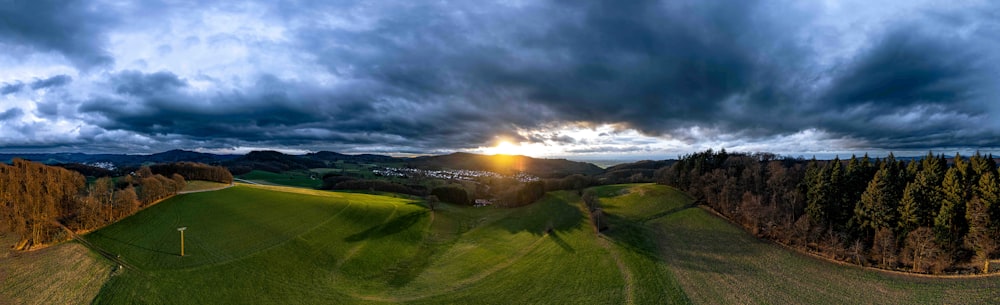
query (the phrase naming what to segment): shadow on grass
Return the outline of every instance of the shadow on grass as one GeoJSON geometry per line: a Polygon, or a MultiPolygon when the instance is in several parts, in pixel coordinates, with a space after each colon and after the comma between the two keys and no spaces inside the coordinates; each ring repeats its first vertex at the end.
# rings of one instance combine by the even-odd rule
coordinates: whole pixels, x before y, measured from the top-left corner
{"type": "MultiPolygon", "coordinates": [[[[603,234],[618,245],[634,253],[639,254],[653,261],[664,262],[669,259],[671,264],[681,268],[714,273],[735,274],[754,272],[754,264],[744,264],[744,260],[754,256],[757,249],[751,245],[754,241],[740,237],[743,232],[739,231],[718,230],[696,224],[678,223],[661,224],[653,221],[673,214],[696,208],[688,205],[638,220],[631,220],[615,214],[605,214],[612,228],[603,234]]],[[[705,221],[723,221],[710,215],[705,221]]]]}
{"type": "Polygon", "coordinates": [[[556,231],[552,231],[549,235],[553,241],[566,251],[571,253],[576,251],[567,243],[567,242],[560,237],[560,233],[556,231]]]}
{"type": "Polygon", "coordinates": [[[379,238],[401,232],[411,227],[420,221],[423,216],[431,211],[428,210],[420,210],[422,211],[413,212],[396,218],[386,223],[371,227],[361,232],[356,233],[346,237],[344,240],[348,242],[354,242],[379,238]]]}
{"type": "MultiPolygon", "coordinates": [[[[696,216],[681,222],[655,225],[660,242],[659,249],[674,267],[695,271],[732,275],[761,273],[761,264],[772,264],[777,262],[759,262],[758,248],[754,245],[760,242],[737,228],[733,230],[713,228],[714,224],[709,222],[726,222],[711,215],[685,215],[696,216]]],[[[695,207],[693,212],[705,213],[695,207]]],[[[728,222],[724,226],[732,226],[728,222]]]]}
{"type": "Polygon", "coordinates": [[[541,236],[547,233],[563,232],[579,228],[586,219],[582,211],[575,204],[577,203],[568,201],[564,198],[550,193],[538,201],[527,206],[516,208],[521,210],[516,211],[496,224],[511,233],[529,232],[537,236],[541,236]]]}
{"type": "Polygon", "coordinates": [[[117,244],[124,245],[129,247],[143,250],[156,253],[169,255],[176,256],[180,254],[177,252],[172,252],[160,249],[154,249],[149,247],[143,246],[126,241],[122,240],[103,234],[99,232],[93,232],[87,236],[87,240],[92,243],[92,237],[96,237],[100,239],[107,240],[117,244]]]}
{"type": "Polygon", "coordinates": [[[397,288],[403,287],[415,279],[432,263],[431,257],[437,254],[445,251],[452,246],[454,242],[438,246],[430,245],[425,242],[421,244],[416,253],[408,259],[399,262],[390,268],[391,272],[385,274],[389,277],[386,282],[391,286],[397,288]]]}
{"type": "Polygon", "coordinates": [[[655,261],[662,261],[658,251],[658,247],[654,239],[654,232],[650,227],[615,214],[605,214],[610,229],[603,232],[603,234],[616,244],[630,251],[641,255],[655,261]]]}

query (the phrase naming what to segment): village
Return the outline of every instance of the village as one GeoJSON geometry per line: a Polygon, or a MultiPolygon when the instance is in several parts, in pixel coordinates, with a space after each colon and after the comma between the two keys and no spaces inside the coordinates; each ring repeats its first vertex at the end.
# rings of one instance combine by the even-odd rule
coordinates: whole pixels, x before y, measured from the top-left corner
{"type": "Polygon", "coordinates": [[[521,172],[511,175],[504,175],[494,172],[488,171],[466,170],[426,170],[411,168],[380,168],[371,170],[376,176],[410,178],[411,177],[428,177],[433,178],[455,180],[476,181],[477,178],[512,178],[523,183],[537,181],[541,180],[538,177],[521,172]]]}

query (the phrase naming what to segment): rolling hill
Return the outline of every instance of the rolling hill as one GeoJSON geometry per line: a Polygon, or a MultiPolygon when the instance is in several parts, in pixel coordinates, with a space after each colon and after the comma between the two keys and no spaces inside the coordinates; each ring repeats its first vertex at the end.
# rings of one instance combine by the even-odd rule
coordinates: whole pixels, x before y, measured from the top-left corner
{"type": "Polygon", "coordinates": [[[655,184],[631,184],[594,187],[611,229],[596,235],[584,204],[574,191],[551,192],[533,205],[510,209],[465,207],[442,204],[432,213],[420,202],[389,196],[329,192],[277,186],[238,185],[224,190],[179,195],[84,237],[98,249],[117,255],[125,268],[96,279],[105,281],[98,292],[90,274],[107,274],[108,266],[96,254],[85,255],[88,266],[74,267],[63,257],[80,257],[80,243],[65,243],[37,253],[28,269],[10,264],[12,258],[0,258],[0,274],[10,275],[0,290],[0,300],[46,300],[62,303],[91,302],[97,304],[253,303],[258,304],[458,304],[707,304],[760,303],[807,304],[833,302],[841,304],[992,303],[1000,302],[1000,284],[995,277],[965,278],[917,277],[836,264],[805,256],[757,239],[724,220],[692,204],[691,198],[675,189],[655,184]],[[64,294],[65,298],[46,298],[46,287],[91,287],[64,294]],[[176,227],[186,226],[186,256],[179,256],[179,236],[176,227]],[[55,286],[45,279],[58,273],[61,282],[55,286]]]}

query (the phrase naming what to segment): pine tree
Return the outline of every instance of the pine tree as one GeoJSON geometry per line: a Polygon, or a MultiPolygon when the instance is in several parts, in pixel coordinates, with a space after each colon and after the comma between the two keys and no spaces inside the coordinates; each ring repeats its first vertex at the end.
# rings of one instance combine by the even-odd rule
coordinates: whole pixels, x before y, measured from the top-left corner
{"type": "Polygon", "coordinates": [[[902,197],[898,210],[900,216],[897,227],[901,235],[904,236],[914,229],[916,229],[921,223],[920,215],[923,214],[922,207],[924,201],[927,201],[922,196],[920,187],[920,180],[907,184],[902,197]]]}
{"type": "Polygon", "coordinates": [[[989,163],[993,170],[990,171],[981,178],[977,189],[978,191],[978,196],[985,202],[990,221],[988,226],[1000,236],[1000,174],[997,170],[996,164],[993,160],[992,155],[988,156],[989,163]]]}
{"type": "Polygon", "coordinates": [[[950,168],[947,172],[941,186],[941,202],[942,204],[934,222],[935,233],[942,244],[954,248],[956,247],[965,233],[967,228],[965,217],[965,204],[968,193],[965,187],[965,182],[960,159],[954,167],[950,168]]]}
{"type": "Polygon", "coordinates": [[[921,162],[921,171],[926,177],[928,183],[935,186],[940,185],[945,173],[945,167],[946,163],[943,159],[943,156],[939,157],[935,157],[930,151],[921,162]]]}
{"type": "Polygon", "coordinates": [[[832,196],[829,178],[829,165],[820,167],[814,159],[807,167],[806,177],[805,181],[807,190],[807,201],[805,211],[810,219],[810,223],[816,226],[826,226],[829,224],[828,213],[829,200],[832,196]]]}
{"type": "Polygon", "coordinates": [[[987,173],[995,170],[995,165],[991,168],[990,162],[988,162],[978,151],[970,158],[969,165],[969,172],[970,176],[967,180],[967,183],[971,186],[978,185],[980,179],[983,175],[987,173]]]}
{"type": "Polygon", "coordinates": [[[871,236],[877,230],[883,228],[892,228],[896,227],[898,217],[896,208],[899,202],[898,190],[892,190],[892,180],[895,176],[893,163],[886,163],[882,163],[882,167],[877,171],[874,177],[869,183],[855,209],[855,218],[853,223],[863,230],[866,236],[871,236]]]}
{"type": "Polygon", "coordinates": [[[906,181],[910,181],[916,178],[916,177],[920,171],[921,166],[921,162],[913,161],[911,161],[907,163],[905,172],[906,180],[906,181]]]}
{"type": "Polygon", "coordinates": [[[943,176],[939,173],[941,167],[936,158],[932,155],[928,154],[922,162],[921,169],[917,174],[914,180],[905,186],[899,208],[900,215],[898,227],[900,231],[899,236],[905,236],[912,230],[918,227],[932,227],[934,223],[934,217],[940,208],[937,204],[941,201],[938,186],[941,183],[937,177],[943,176]]]}
{"type": "Polygon", "coordinates": [[[844,168],[839,158],[835,158],[830,165],[827,172],[828,182],[828,193],[830,195],[826,213],[831,227],[839,231],[843,230],[849,220],[853,214],[853,207],[857,200],[853,198],[846,192],[847,186],[847,180],[844,168]]]}

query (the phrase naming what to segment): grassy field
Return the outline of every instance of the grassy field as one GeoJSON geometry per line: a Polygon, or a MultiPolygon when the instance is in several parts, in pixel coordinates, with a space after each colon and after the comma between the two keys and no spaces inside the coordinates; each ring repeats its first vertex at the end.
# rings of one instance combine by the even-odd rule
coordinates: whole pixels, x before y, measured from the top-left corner
{"type": "Polygon", "coordinates": [[[315,189],[322,186],[322,173],[306,170],[300,170],[288,171],[280,173],[274,173],[266,171],[254,170],[249,173],[236,177],[243,179],[262,184],[281,185],[315,189]]]}
{"type": "Polygon", "coordinates": [[[757,239],[728,223],[699,208],[689,208],[651,222],[659,233],[662,253],[687,294],[697,304],[767,303],[772,304],[795,303],[813,304],[818,303],[852,304],[1000,304],[1000,278],[940,279],[915,277],[891,274],[821,261],[795,253],[757,239]]]}
{"type": "Polygon", "coordinates": [[[179,195],[85,237],[97,247],[120,256],[126,268],[112,273],[112,265],[73,242],[17,257],[0,257],[0,303],[191,304],[668,304],[802,304],[825,303],[850,304],[971,304],[1000,302],[1000,278],[934,279],[894,275],[816,260],[761,241],[701,209],[691,206],[692,199],[672,188],[650,184],[601,186],[596,189],[611,229],[599,235],[593,231],[585,207],[575,192],[552,192],[533,205],[514,209],[464,207],[442,204],[433,213],[418,201],[388,196],[323,191],[289,187],[239,184],[223,190],[179,195]],[[177,227],[185,226],[185,257],[179,257],[180,238],[177,227]]]}
{"type": "Polygon", "coordinates": [[[621,303],[626,297],[625,281],[614,260],[589,227],[576,195],[566,192],[553,193],[535,205],[518,209],[473,208],[444,205],[433,213],[417,202],[385,196],[327,192],[271,186],[240,185],[221,191],[180,195],[143,211],[116,224],[87,235],[87,239],[105,250],[119,254],[132,267],[110,278],[94,302],[98,304],[236,303],[353,304],[388,303],[435,304],[447,303],[484,304],[513,303],[586,304],[621,303]],[[180,258],[178,226],[187,226],[185,256],[180,258]],[[551,283],[559,283],[561,289],[552,289],[551,283]]]}

